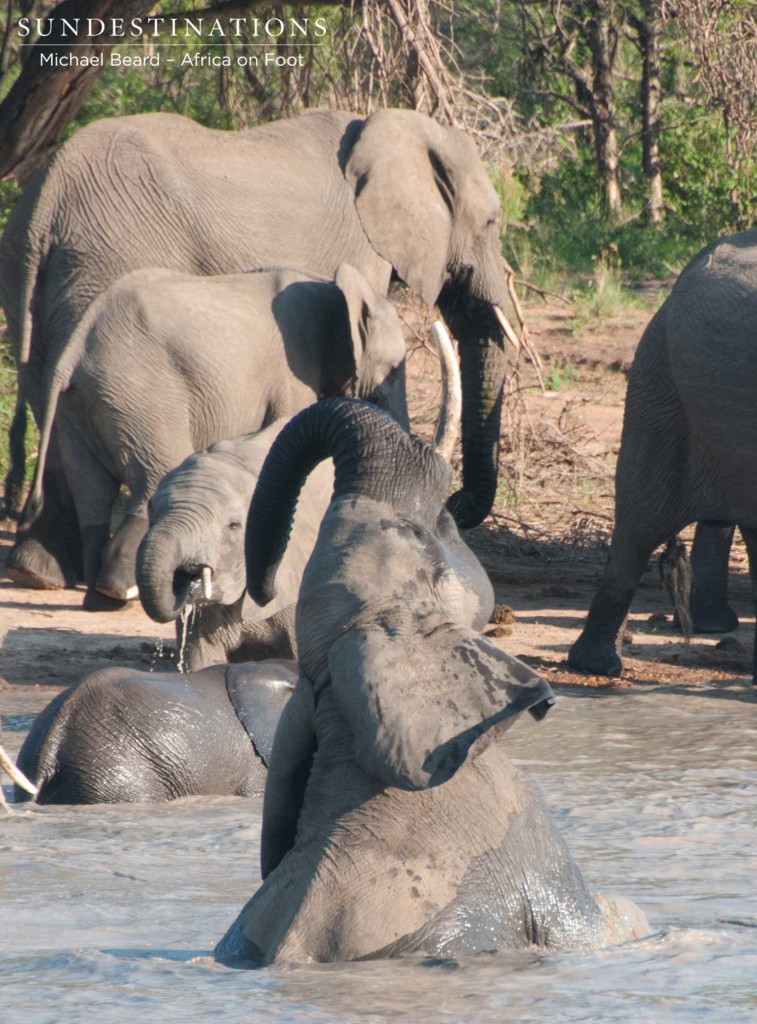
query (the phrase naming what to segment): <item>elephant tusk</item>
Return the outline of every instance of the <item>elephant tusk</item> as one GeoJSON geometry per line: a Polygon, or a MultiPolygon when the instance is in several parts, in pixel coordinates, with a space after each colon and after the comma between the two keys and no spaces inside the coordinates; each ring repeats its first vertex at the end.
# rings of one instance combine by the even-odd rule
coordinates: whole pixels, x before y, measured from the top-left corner
{"type": "Polygon", "coordinates": [[[139,590],[137,585],[133,585],[126,590],[125,600],[130,601],[135,600],[139,595],[139,590]]]}
{"type": "Polygon", "coordinates": [[[202,591],[204,599],[208,601],[211,599],[212,593],[212,569],[208,566],[203,566],[201,574],[202,584],[202,591]]]}
{"type": "Polygon", "coordinates": [[[38,788],[32,784],[11,760],[4,748],[0,744],[0,766],[10,777],[14,783],[35,797],[38,792],[38,788]]]}
{"type": "Polygon", "coordinates": [[[500,306],[495,304],[492,308],[496,318],[506,337],[513,346],[516,353],[516,358],[519,356],[521,348],[521,342],[508,320],[500,306]]]}
{"type": "Polygon", "coordinates": [[[442,401],[433,443],[434,449],[450,463],[460,429],[462,406],[462,389],[460,371],[453,342],[445,326],[439,320],[432,323],[431,332],[440,358],[442,381],[442,401]]]}

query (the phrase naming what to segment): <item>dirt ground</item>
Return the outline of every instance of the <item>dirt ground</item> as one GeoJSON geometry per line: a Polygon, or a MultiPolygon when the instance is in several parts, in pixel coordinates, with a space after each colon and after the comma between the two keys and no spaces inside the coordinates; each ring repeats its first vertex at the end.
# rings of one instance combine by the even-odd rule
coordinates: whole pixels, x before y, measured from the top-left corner
{"type": "MultiPolygon", "coordinates": [[[[724,638],[697,636],[687,645],[673,626],[671,608],[652,561],[635,597],[625,644],[626,674],[615,681],[569,673],[565,666],[566,651],[577,636],[602,571],[612,522],[613,471],[620,438],[627,366],[657,298],[651,295],[642,306],[626,308],[597,324],[576,326],[576,308],[558,300],[530,300],[526,310],[531,340],[543,359],[548,391],[542,393],[528,364],[522,359],[503,418],[502,478],[493,514],[467,538],[491,576],[498,602],[513,609],[514,620],[496,625],[497,643],[541,670],[556,688],[599,688],[608,690],[662,686],[678,690],[727,691],[753,700],[750,676],[754,620],[745,554],[740,544],[733,548],[731,571],[731,600],[742,622],[738,630],[724,638]]],[[[83,589],[47,592],[21,589],[6,579],[0,579],[0,688],[45,687],[51,694],[107,664],[129,665],[145,670],[172,670],[175,639],[173,627],[154,624],[137,604],[118,613],[89,613],[81,608],[83,589]]],[[[417,344],[409,357],[411,413],[415,427],[428,433],[434,414],[437,381],[434,357],[417,344]]],[[[0,569],[13,542],[13,523],[0,521],[0,569]]]]}

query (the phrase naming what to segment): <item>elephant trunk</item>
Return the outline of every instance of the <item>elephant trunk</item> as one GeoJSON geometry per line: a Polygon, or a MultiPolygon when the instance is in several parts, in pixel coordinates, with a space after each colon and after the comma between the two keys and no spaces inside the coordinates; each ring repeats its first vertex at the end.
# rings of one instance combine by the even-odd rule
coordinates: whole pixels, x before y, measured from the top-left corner
{"type": "Polygon", "coordinates": [[[140,547],[137,558],[137,579],[141,602],[145,611],[155,622],[168,622],[177,619],[184,607],[188,603],[193,582],[201,579],[207,600],[211,586],[207,552],[201,560],[188,557],[189,546],[186,541],[187,531],[182,529],[180,538],[177,531],[166,524],[155,525],[149,530],[140,547]]]}
{"type": "Polygon", "coordinates": [[[450,497],[448,506],[459,527],[467,529],[478,525],[493,506],[497,485],[501,407],[506,368],[505,337],[493,304],[485,301],[469,298],[461,304],[455,291],[444,289],[439,300],[439,305],[452,333],[458,340],[463,394],[462,424],[463,488],[450,497]]]}
{"type": "Polygon", "coordinates": [[[275,574],[286,549],[298,496],[307,477],[319,462],[332,457],[335,469],[333,500],[361,496],[388,503],[396,510],[406,510],[424,520],[432,510],[435,518],[450,486],[451,472],[447,462],[420,439],[405,433],[393,419],[376,408],[356,399],[324,399],[295,416],[279,435],[266,458],[251,504],[246,527],[245,547],[248,592],[259,605],[266,605],[273,599],[275,574]]]}

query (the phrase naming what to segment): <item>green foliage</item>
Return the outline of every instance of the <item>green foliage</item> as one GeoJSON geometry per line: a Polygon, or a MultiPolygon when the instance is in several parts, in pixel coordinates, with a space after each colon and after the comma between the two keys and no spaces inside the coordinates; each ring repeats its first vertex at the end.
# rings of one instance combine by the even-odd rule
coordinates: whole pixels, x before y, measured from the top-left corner
{"type": "Polygon", "coordinates": [[[558,391],[575,379],[578,373],[578,368],[568,361],[557,362],[553,360],[549,360],[545,368],[544,381],[545,388],[549,391],[558,391]]]}

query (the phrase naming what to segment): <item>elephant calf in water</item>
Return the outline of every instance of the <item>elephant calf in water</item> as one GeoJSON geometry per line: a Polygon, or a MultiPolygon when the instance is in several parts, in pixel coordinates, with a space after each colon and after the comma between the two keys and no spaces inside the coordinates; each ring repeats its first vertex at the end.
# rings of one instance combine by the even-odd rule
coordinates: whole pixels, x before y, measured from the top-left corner
{"type": "Polygon", "coordinates": [[[351,400],[329,400],[299,413],[278,437],[263,468],[248,517],[246,546],[249,592],[262,605],[271,599],[297,496],[305,477],[321,459],[334,458],[335,490],[302,581],[295,617],[300,676],[275,735],[265,792],[261,845],[262,884],[215,949],[218,960],[262,965],[276,960],[335,961],[418,952],[452,956],[503,947],[574,948],[626,940],[648,932],[642,913],[626,901],[591,896],[534,787],[494,741],[526,710],[541,719],[555,699],[543,678],[478,634],[492,607],[481,591],[481,566],[464,545],[444,505],[452,478],[446,461],[372,407],[351,400]]]}
{"type": "MultiPolygon", "coordinates": [[[[19,754],[17,766],[37,788],[38,803],[74,803],[157,802],[193,795],[228,795],[251,796],[262,792],[275,728],[297,678],[294,662],[270,661],[256,664],[218,666],[185,675],[148,673],[122,668],[110,668],[93,673],[76,686],[60,694],[37,716],[19,754]]],[[[16,783],[15,799],[29,799],[16,783]]]]}
{"type": "Polygon", "coordinates": [[[150,527],[140,547],[137,559],[137,581],[143,608],[157,622],[176,620],[181,663],[193,671],[228,660],[237,662],[276,657],[294,657],[294,608],[302,572],[313,547],[323,514],[329,503],[334,482],[331,462],[321,464],[307,481],[297,506],[291,537],[280,575],[277,599],[263,611],[245,592],[244,523],[257,479],[271,445],[287,421],[285,416],[259,432],[212,445],[208,450],[194,454],[165,476],[149,503],[150,527]]]}

